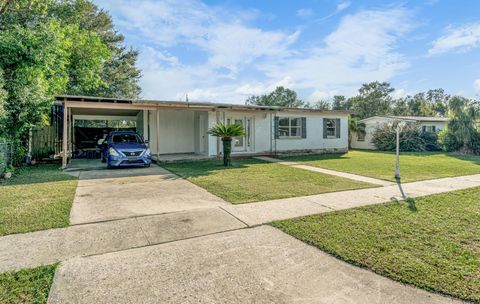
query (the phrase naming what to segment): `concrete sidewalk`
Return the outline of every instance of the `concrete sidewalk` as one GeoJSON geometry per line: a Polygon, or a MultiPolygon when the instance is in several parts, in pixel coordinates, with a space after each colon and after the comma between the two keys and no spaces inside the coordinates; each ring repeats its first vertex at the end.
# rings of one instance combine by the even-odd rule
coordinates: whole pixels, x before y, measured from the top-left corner
{"type": "Polygon", "coordinates": [[[52,304],[69,303],[87,304],[126,303],[289,303],[368,303],[403,304],[420,303],[424,304],[461,303],[452,299],[398,283],[369,271],[343,262],[272,227],[262,226],[257,228],[244,229],[181,241],[89,257],[80,257],[63,262],[56,271],[48,303],[52,304]]]}
{"type": "Polygon", "coordinates": [[[269,157],[255,157],[255,158],[266,161],[276,163],[295,168],[316,172],[322,173],[350,179],[370,183],[385,186],[393,185],[396,183],[388,181],[369,177],[360,175],[348,173],[327,169],[317,167],[313,166],[305,165],[295,162],[285,161],[280,159],[269,157]]]}
{"type": "Polygon", "coordinates": [[[50,264],[77,256],[94,255],[163,243],[247,227],[228,213],[218,208],[207,208],[150,216],[146,216],[91,224],[77,225],[59,229],[52,229],[30,233],[5,236],[0,238],[0,272],[30,268],[45,264],[50,264]]]}
{"type": "Polygon", "coordinates": [[[458,190],[480,186],[480,174],[475,175],[464,176],[392,185],[383,187],[327,193],[301,197],[290,198],[246,204],[221,206],[221,208],[230,213],[243,222],[250,226],[259,225],[273,221],[320,213],[357,207],[381,203],[393,200],[401,200],[407,197],[416,197],[458,190]]]}
{"type": "Polygon", "coordinates": [[[225,205],[209,208],[199,209],[96,223],[71,226],[63,229],[55,229],[0,237],[0,272],[48,264],[83,255],[93,255],[179,240],[264,224],[272,221],[380,203],[396,199],[401,199],[406,196],[415,197],[463,189],[480,186],[480,174],[476,175],[448,178],[381,187],[330,193],[308,196],[237,205],[225,205]]]}

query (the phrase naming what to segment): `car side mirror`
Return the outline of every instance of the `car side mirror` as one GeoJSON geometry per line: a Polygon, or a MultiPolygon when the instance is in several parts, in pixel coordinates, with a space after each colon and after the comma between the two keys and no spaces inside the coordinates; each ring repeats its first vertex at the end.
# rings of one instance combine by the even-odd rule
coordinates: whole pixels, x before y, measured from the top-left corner
{"type": "Polygon", "coordinates": [[[149,143],[149,140],[144,140],[144,143],[147,144],[149,143]]]}

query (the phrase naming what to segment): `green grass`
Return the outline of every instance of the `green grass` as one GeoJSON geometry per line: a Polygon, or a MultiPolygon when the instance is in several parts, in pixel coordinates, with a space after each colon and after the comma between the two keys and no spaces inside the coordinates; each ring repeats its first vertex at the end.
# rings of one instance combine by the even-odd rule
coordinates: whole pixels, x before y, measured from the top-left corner
{"type": "Polygon", "coordinates": [[[64,227],[69,225],[69,215],[77,183],[77,179],[64,173],[58,169],[58,165],[40,165],[33,167],[26,167],[17,171],[11,179],[0,182],[0,236],[10,234],[28,232],[53,228],[64,227]]]}
{"type": "Polygon", "coordinates": [[[480,187],[471,189],[424,197],[408,202],[394,202],[317,215],[282,221],[273,222],[272,225],[347,262],[370,269],[387,277],[431,291],[435,291],[471,301],[480,301],[480,187]]]}
{"type": "Polygon", "coordinates": [[[254,159],[233,160],[233,167],[224,168],[221,161],[208,161],[168,164],[163,166],[167,169],[214,194],[232,203],[236,204],[316,194],[337,191],[371,187],[375,185],[305,170],[293,168],[278,164],[265,162],[254,159]]]}
{"type": "Polygon", "coordinates": [[[25,269],[15,272],[0,273],[0,303],[5,304],[19,304],[32,303],[36,304],[47,303],[48,295],[53,279],[55,270],[57,265],[42,266],[31,269],[25,269]]]}
{"type": "MultiPolygon", "coordinates": [[[[284,159],[318,167],[356,174],[365,176],[387,180],[394,181],[395,167],[395,154],[390,152],[366,151],[353,150],[345,154],[333,154],[313,155],[284,157],[284,159]]],[[[400,158],[400,169],[402,182],[407,182],[457,176],[475,174],[480,173],[480,156],[462,156],[443,153],[424,153],[402,152],[400,158]]]]}

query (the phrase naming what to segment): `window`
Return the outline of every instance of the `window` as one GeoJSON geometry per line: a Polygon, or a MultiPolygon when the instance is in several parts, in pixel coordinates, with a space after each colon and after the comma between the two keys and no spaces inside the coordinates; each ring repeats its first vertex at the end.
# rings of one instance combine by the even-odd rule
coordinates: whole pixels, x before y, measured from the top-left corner
{"type": "Polygon", "coordinates": [[[357,141],[365,141],[365,132],[357,132],[357,141]]]}
{"type": "Polygon", "coordinates": [[[327,138],[335,138],[337,133],[336,126],[336,120],[334,119],[326,119],[325,128],[326,126],[326,134],[327,138]]]}
{"type": "Polygon", "coordinates": [[[302,118],[288,117],[281,117],[278,121],[278,127],[279,137],[282,138],[301,138],[302,136],[302,118]]]}
{"type": "Polygon", "coordinates": [[[436,126],[432,125],[434,126],[423,126],[422,129],[423,132],[436,132],[436,126]]]}
{"type": "Polygon", "coordinates": [[[118,134],[113,136],[112,141],[114,143],[142,143],[141,139],[135,134],[118,134]]]}

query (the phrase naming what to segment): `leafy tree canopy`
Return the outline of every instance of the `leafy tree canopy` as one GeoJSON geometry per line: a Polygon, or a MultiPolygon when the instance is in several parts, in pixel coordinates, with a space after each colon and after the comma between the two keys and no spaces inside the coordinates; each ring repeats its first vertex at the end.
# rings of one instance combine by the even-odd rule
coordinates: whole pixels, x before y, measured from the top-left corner
{"type": "Polygon", "coordinates": [[[140,90],[137,83],[140,72],[135,68],[136,52],[123,48],[123,37],[115,31],[110,16],[87,0],[22,0],[16,1],[2,0],[0,4],[0,100],[3,114],[0,118],[0,135],[15,139],[22,139],[30,126],[43,124],[47,119],[47,114],[55,94],[102,95],[108,97],[137,97],[140,90]]]}
{"type": "Polygon", "coordinates": [[[380,82],[376,81],[376,82],[367,83],[362,85],[357,96],[350,98],[351,109],[355,112],[358,118],[361,119],[377,115],[382,115],[389,114],[392,105],[394,101],[391,94],[394,90],[388,82],[380,82]]]}
{"type": "Polygon", "coordinates": [[[271,93],[258,96],[251,96],[247,98],[246,103],[248,105],[270,106],[289,107],[302,107],[306,105],[305,102],[298,98],[297,93],[290,89],[282,87],[284,86],[279,86],[271,93]]]}

